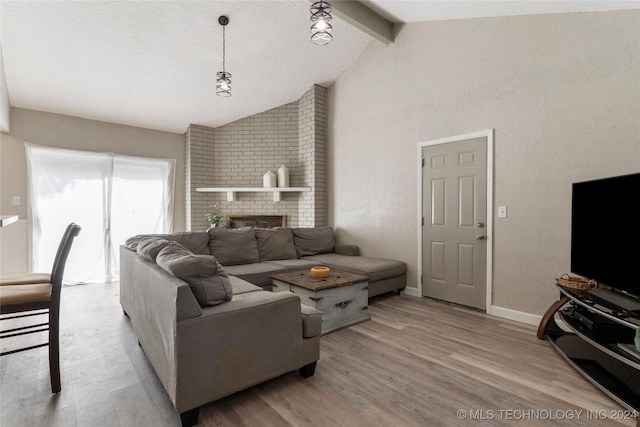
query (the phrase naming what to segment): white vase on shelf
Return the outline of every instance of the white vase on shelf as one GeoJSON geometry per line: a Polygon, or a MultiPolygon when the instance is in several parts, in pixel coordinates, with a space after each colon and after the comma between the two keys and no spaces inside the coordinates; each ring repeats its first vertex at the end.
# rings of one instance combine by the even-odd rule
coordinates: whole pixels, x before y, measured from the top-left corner
{"type": "Polygon", "coordinates": [[[275,188],[276,186],[276,175],[272,172],[269,170],[264,174],[263,179],[263,187],[266,188],[275,188]]]}
{"type": "Polygon", "coordinates": [[[289,187],[289,169],[284,165],[283,165],[278,169],[277,182],[278,187],[284,188],[289,187]]]}

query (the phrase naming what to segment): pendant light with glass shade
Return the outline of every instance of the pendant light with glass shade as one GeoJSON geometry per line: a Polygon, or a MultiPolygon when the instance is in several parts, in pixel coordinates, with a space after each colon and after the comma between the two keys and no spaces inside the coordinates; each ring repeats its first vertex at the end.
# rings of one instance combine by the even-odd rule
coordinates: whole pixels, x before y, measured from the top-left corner
{"type": "Polygon", "coordinates": [[[332,9],[330,4],[325,1],[317,1],[312,4],[310,8],[311,16],[310,20],[311,24],[311,40],[314,44],[321,45],[327,45],[332,39],[332,27],[331,23],[332,19],[331,13],[332,9]]]}
{"type": "Polygon", "coordinates": [[[216,95],[223,97],[231,97],[231,74],[225,71],[226,42],[225,31],[226,26],[229,22],[229,18],[226,16],[220,16],[218,19],[219,24],[223,27],[223,52],[222,71],[217,73],[216,90],[216,95]]]}

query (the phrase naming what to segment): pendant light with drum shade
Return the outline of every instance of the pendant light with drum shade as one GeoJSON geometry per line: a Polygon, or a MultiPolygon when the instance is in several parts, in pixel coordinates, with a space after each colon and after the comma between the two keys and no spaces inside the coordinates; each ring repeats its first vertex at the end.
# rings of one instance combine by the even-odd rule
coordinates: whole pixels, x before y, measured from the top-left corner
{"type": "Polygon", "coordinates": [[[216,90],[216,95],[223,97],[231,97],[231,74],[225,71],[225,67],[226,45],[226,37],[225,30],[226,26],[229,22],[229,18],[223,15],[218,18],[218,23],[222,26],[223,32],[223,50],[222,71],[217,73],[216,90]]]}

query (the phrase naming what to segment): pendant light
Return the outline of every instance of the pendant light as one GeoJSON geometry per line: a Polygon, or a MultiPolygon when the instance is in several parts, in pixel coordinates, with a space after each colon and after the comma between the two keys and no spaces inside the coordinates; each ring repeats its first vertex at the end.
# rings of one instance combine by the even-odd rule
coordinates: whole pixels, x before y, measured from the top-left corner
{"type": "Polygon", "coordinates": [[[310,20],[311,24],[311,40],[314,44],[321,45],[327,45],[332,39],[332,27],[331,22],[332,18],[331,13],[332,9],[329,3],[321,0],[313,3],[310,8],[311,16],[310,20]]]}
{"type": "Polygon", "coordinates": [[[229,18],[226,16],[220,16],[218,19],[219,24],[222,26],[223,32],[223,42],[222,71],[217,73],[216,90],[216,95],[223,97],[231,97],[231,74],[225,71],[225,58],[226,54],[225,47],[226,40],[225,33],[225,27],[229,22],[229,18]]]}

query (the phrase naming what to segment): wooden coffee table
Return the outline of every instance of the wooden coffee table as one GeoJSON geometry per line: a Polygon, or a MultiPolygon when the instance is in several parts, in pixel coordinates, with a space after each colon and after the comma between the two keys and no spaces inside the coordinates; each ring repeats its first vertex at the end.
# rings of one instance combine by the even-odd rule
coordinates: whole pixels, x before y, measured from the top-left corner
{"type": "Polygon", "coordinates": [[[301,303],[315,308],[323,312],[322,321],[322,335],[349,326],[371,319],[368,312],[368,277],[350,273],[332,270],[329,277],[323,278],[311,277],[309,270],[304,270],[272,275],[274,292],[291,291],[300,297],[301,303]]]}

